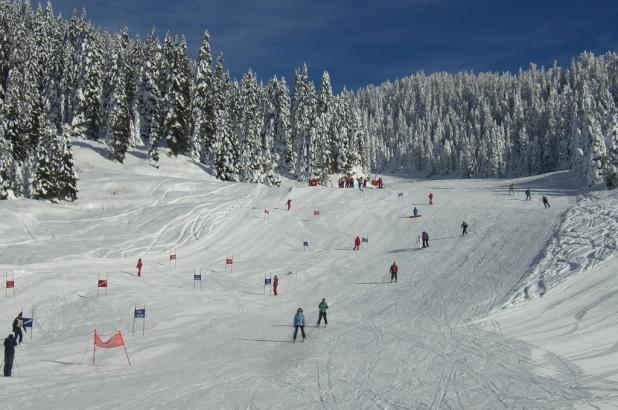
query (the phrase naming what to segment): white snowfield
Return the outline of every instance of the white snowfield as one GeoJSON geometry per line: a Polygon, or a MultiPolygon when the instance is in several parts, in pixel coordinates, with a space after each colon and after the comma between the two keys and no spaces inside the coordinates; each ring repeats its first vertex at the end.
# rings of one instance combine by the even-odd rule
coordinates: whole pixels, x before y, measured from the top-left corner
{"type": "Polygon", "coordinates": [[[303,186],[287,180],[281,188],[216,181],[187,158],[163,158],[159,171],[146,164],[143,151],[130,152],[125,165],[109,162],[101,145],[77,140],[74,145],[79,174],[79,199],[74,203],[53,204],[30,200],[0,201],[0,271],[15,275],[15,298],[0,294],[2,338],[9,334],[13,319],[22,308],[26,317],[35,305],[34,337],[17,348],[13,378],[0,378],[0,409],[618,409],[618,264],[615,259],[618,198],[615,192],[582,192],[571,173],[557,173],[517,180],[419,180],[385,177],[385,189],[345,189],[303,186]],[[104,340],[121,330],[133,367],[128,366],[123,349],[96,349],[96,366],[92,365],[94,328],[104,340]],[[297,307],[303,307],[307,323],[305,343],[292,343],[292,319],[297,307]],[[316,328],[317,307],[323,297],[330,306],[327,327],[316,328]],[[264,274],[279,276],[279,297],[264,293],[264,274]],[[146,308],[145,336],[139,320],[132,335],[134,305],[146,308]],[[97,276],[109,277],[108,294],[97,297],[97,276]],[[429,248],[420,250],[415,240],[424,229],[430,234],[429,248]],[[399,267],[398,282],[390,284],[388,269],[395,260],[399,267]],[[194,290],[193,272],[203,270],[203,288],[194,290]],[[368,237],[360,251],[352,251],[355,236],[368,237]],[[143,277],[136,277],[137,258],[143,258],[143,277]],[[234,257],[233,272],[226,272],[225,258],[234,257]],[[423,217],[407,219],[416,204],[423,217]],[[468,236],[461,237],[461,221],[469,223],[468,236]],[[532,188],[532,201],[524,201],[523,189],[532,188]],[[540,199],[546,193],[552,208],[544,209],[540,199]],[[517,184],[515,196],[507,195],[510,182],[517,184]],[[427,206],[428,193],[434,193],[434,206],[427,206]],[[176,251],[178,263],[170,263],[169,254],[176,251]],[[292,198],[292,210],[285,210],[286,199],[292,198]]]}

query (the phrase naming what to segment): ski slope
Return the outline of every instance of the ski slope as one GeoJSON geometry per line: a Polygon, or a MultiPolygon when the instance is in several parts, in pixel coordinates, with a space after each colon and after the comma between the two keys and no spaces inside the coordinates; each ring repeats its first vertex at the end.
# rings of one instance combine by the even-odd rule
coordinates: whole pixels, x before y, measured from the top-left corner
{"type": "Polygon", "coordinates": [[[428,180],[387,177],[385,190],[309,187],[287,180],[280,188],[216,181],[186,157],[163,158],[158,170],[147,165],[143,150],[129,153],[125,166],[107,161],[101,144],[76,140],[74,147],[80,182],[79,201],[55,205],[31,200],[0,201],[0,272],[15,272],[16,297],[0,297],[0,322],[8,335],[13,318],[23,308],[26,317],[35,304],[35,335],[17,348],[14,377],[1,379],[0,408],[39,409],[125,409],[148,408],[201,409],[521,409],[618,408],[618,282],[615,258],[617,195],[610,192],[584,193],[571,173],[563,172],[516,180],[428,180]],[[93,329],[106,339],[119,329],[123,333],[133,366],[129,369],[122,349],[97,349],[97,364],[92,366],[93,329]],[[305,343],[292,343],[292,319],[297,307],[303,307],[307,322],[305,343]],[[146,333],[132,332],[134,305],[146,306],[146,333]],[[328,327],[316,328],[317,306],[324,297],[330,306],[328,327]],[[279,296],[264,294],[264,274],[279,275],[279,296]],[[97,276],[109,276],[108,296],[97,296],[97,276]],[[424,229],[430,234],[430,248],[419,249],[415,239],[424,229]],[[389,283],[388,268],[395,260],[399,267],[399,283],[389,283]],[[193,289],[193,270],[204,272],[203,290],[193,289]],[[351,249],[356,235],[369,238],[358,253],[351,249]],[[141,256],[144,276],[137,278],[135,264],[141,256]],[[507,187],[512,181],[519,187],[515,196],[508,196],[507,187]],[[233,272],[226,272],[225,258],[234,256],[233,272]],[[414,205],[420,209],[421,218],[407,219],[414,205]],[[552,208],[543,209],[540,195],[548,195],[552,208]],[[466,219],[469,234],[462,238],[459,224],[466,219]],[[533,190],[533,201],[523,201],[526,186],[533,190]],[[434,206],[427,206],[427,193],[434,193],[434,206]],[[284,210],[286,199],[292,198],[292,210],[284,210]],[[176,264],[169,262],[170,251],[177,254],[176,264]]]}

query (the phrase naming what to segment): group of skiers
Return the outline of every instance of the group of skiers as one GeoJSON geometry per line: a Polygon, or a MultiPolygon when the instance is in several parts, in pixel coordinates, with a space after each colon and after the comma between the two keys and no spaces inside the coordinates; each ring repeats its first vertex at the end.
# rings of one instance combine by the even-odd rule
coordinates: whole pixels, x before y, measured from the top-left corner
{"type": "MultiPolygon", "coordinates": [[[[532,200],[531,194],[531,190],[529,187],[524,191],[525,195],[525,201],[532,200]]],[[[542,201],[544,208],[551,208],[548,199],[544,194],[542,197],[542,201]]],[[[515,188],[513,183],[512,182],[509,186],[508,191],[509,191],[509,195],[514,196],[515,192],[514,193],[515,188]]]]}
{"type": "MultiPolygon", "coordinates": [[[[305,319],[303,309],[299,306],[293,319],[294,332],[293,337],[293,341],[295,342],[298,334],[298,330],[302,331],[301,332],[303,342],[306,336],[306,334],[304,329],[305,325],[305,319]]],[[[324,327],[326,327],[328,322],[327,317],[328,303],[327,305],[326,301],[324,297],[318,306],[319,315],[316,327],[320,326],[322,319],[324,320],[324,327]]]]}
{"type": "Polygon", "coordinates": [[[15,347],[23,342],[23,334],[22,330],[26,331],[23,321],[21,311],[14,320],[12,325],[12,329],[13,333],[9,334],[8,336],[4,341],[4,366],[3,371],[5,377],[10,377],[12,374],[12,368],[14,363],[15,353],[15,347]]]}
{"type": "MultiPolygon", "coordinates": [[[[359,177],[355,179],[352,177],[344,177],[339,178],[338,183],[338,188],[367,188],[367,187],[371,180],[368,178],[359,177]]],[[[383,182],[382,178],[377,178],[377,188],[382,189],[383,187],[383,182]]]]}

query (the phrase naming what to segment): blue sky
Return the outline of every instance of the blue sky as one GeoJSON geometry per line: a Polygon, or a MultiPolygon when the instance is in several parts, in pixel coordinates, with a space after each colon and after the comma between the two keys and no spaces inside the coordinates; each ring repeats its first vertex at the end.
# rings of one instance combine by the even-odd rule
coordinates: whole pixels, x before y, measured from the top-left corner
{"type": "Polygon", "coordinates": [[[586,49],[596,54],[618,50],[618,0],[538,0],[534,1],[472,0],[250,0],[56,0],[52,3],[56,13],[61,12],[66,17],[85,6],[94,25],[116,31],[127,25],[131,35],[148,33],[154,25],[161,38],[166,31],[186,35],[192,57],[196,54],[203,31],[209,30],[214,53],[223,52],[227,67],[236,79],[251,67],[263,81],[275,75],[287,77],[290,86],[294,69],[306,61],[313,81],[319,86],[321,72],[328,69],[335,91],[345,87],[353,89],[406,76],[420,70],[429,73],[439,71],[517,71],[519,67],[527,68],[530,62],[550,67],[555,59],[563,67],[575,56],[586,49]]]}

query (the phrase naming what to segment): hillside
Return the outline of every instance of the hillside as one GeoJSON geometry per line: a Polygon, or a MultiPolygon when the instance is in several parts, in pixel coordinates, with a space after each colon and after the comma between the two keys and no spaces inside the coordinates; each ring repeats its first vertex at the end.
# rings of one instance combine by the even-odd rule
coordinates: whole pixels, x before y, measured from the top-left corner
{"type": "Polygon", "coordinates": [[[56,204],[23,199],[0,202],[0,271],[15,272],[16,297],[0,297],[0,321],[7,331],[21,307],[27,316],[35,304],[35,334],[17,349],[13,379],[2,379],[0,408],[43,408],[310,409],[495,409],[618,408],[617,384],[616,303],[615,253],[616,193],[583,193],[573,173],[565,172],[513,180],[421,180],[387,177],[385,190],[309,187],[285,180],[280,188],[217,181],[185,157],[162,158],[160,170],[147,165],[142,151],[129,152],[125,166],[104,159],[103,145],[77,141],[74,145],[80,192],[77,202],[56,204]],[[308,327],[305,343],[292,343],[292,317],[299,306],[304,308],[308,325],[315,325],[318,304],[324,297],[330,306],[328,328],[308,327]],[[129,369],[122,349],[97,349],[97,367],[92,366],[93,329],[104,339],[121,329],[133,366],[129,369]],[[146,333],[131,335],[134,305],[146,305],[146,333]],[[559,242],[565,232],[576,232],[573,237],[602,232],[604,241],[593,239],[584,248],[577,240],[559,242]],[[592,262],[564,270],[550,256],[559,253],[568,259],[585,258],[592,262]],[[280,296],[264,294],[264,274],[279,275],[280,296]],[[109,276],[108,296],[97,296],[96,276],[109,276]],[[415,240],[423,229],[430,234],[430,248],[419,250],[415,240]],[[395,260],[400,268],[398,283],[389,284],[387,270],[395,260]],[[204,272],[203,290],[195,290],[192,279],[194,270],[204,272]],[[546,289],[542,298],[533,286],[547,270],[546,289]],[[351,249],[356,235],[369,238],[358,253],[351,249]],[[576,223],[596,214],[594,232],[576,223]],[[413,204],[420,208],[421,219],[406,218],[413,204]],[[144,262],[143,277],[136,277],[135,264],[140,256],[144,262]],[[465,218],[470,233],[462,238],[459,226],[465,218]],[[233,272],[226,272],[225,258],[234,256],[233,272]],[[517,187],[516,196],[508,196],[507,187],[513,181],[517,187]],[[547,194],[552,208],[544,209],[539,199],[547,194]],[[524,188],[533,190],[533,201],[524,201],[524,188]],[[427,193],[434,193],[434,206],[427,206],[427,193]],[[521,297],[523,287],[529,286],[529,301],[521,297]],[[284,210],[286,199],[292,198],[292,210],[284,210]],[[177,254],[176,264],[169,262],[170,251],[177,254]]]}

